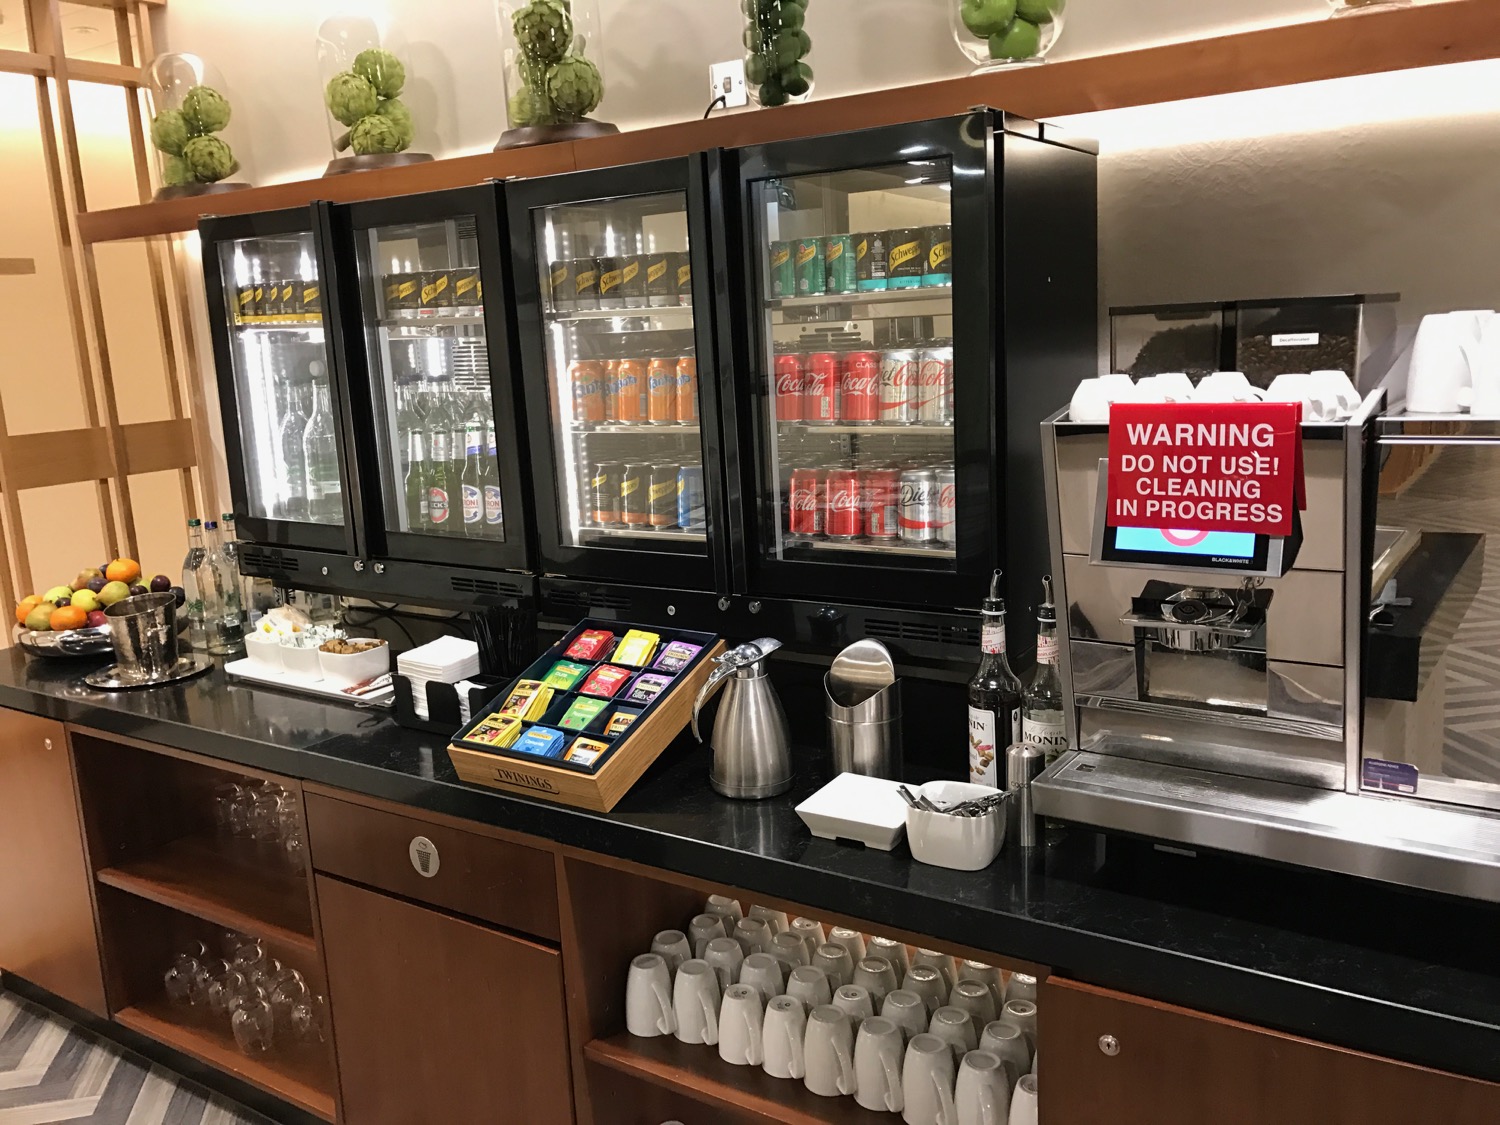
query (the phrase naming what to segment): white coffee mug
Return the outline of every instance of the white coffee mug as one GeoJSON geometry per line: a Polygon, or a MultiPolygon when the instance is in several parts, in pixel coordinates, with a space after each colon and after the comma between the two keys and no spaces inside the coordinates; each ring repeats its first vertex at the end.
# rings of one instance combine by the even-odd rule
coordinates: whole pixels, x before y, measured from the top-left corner
{"type": "Polygon", "coordinates": [[[867,945],[867,956],[877,956],[883,958],[892,965],[898,982],[903,979],[910,966],[910,955],[905,943],[892,938],[873,935],[867,945]]]}
{"type": "Polygon", "coordinates": [[[1265,395],[1267,402],[1300,402],[1303,408],[1302,419],[1304,423],[1311,423],[1332,421],[1339,417],[1340,405],[1336,393],[1323,381],[1308,373],[1287,373],[1278,376],[1273,380],[1265,395]]]}
{"type": "Polygon", "coordinates": [[[665,961],[660,955],[650,953],[640,955],[633,959],[628,973],[626,993],[626,1027],[630,1034],[643,1037],[652,1037],[674,1034],[676,1026],[673,1004],[672,977],[665,961]]]}
{"type": "Polygon", "coordinates": [[[1108,424],[1111,404],[1127,392],[1101,378],[1089,378],[1081,381],[1071,397],[1068,418],[1071,422],[1083,424],[1108,424]]]}
{"type": "Polygon", "coordinates": [[[828,934],[828,942],[845,948],[848,952],[852,964],[856,963],[867,955],[864,937],[860,932],[846,927],[833,927],[828,934]]]}
{"type": "Polygon", "coordinates": [[[1008,1125],[1038,1125],[1038,1103],[1037,1080],[1035,1076],[1028,1075],[1021,1078],[1012,1094],[1011,1105],[1008,1125]]]}
{"type": "Polygon", "coordinates": [[[953,1097],[955,1082],[955,1067],[951,1049],[945,1041],[929,1033],[914,1037],[908,1045],[904,1059],[902,1080],[904,1104],[903,1121],[910,1125],[957,1125],[953,1097]]]}
{"type": "Polygon", "coordinates": [[[1186,373],[1178,372],[1170,372],[1142,378],[1136,382],[1131,400],[1141,402],[1173,402],[1184,403],[1192,401],[1194,385],[1186,373]]]}
{"type": "Polygon", "coordinates": [[[856,1101],[861,1107],[874,1111],[901,1112],[905,1106],[902,1088],[902,1071],[905,1048],[905,1041],[900,1029],[892,1022],[882,1017],[872,1017],[862,1022],[857,1033],[854,1052],[854,1067],[856,1079],[856,1101]]]}
{"type": "Polygon", "coordinates": [[[808,964],[819,947],[826,941],[825,929],[820,921],[806,917],[798,917],[792,921],[790,929],[794,933],[801,937],[807,949],[808,964]]]}
{"type": "Polygon", "coordinates": [[[1227,403],[1260,401],[1262,393],[1252,386],[1244,373],[1237,371],[1222,371],[1205,375],[1194,389],[1191,401],[1203,403],[1227,403]]]}
{"type": "Polygon", "coordinates": [[[831,1005],[820,1005],[809,1012],[804,1041],[805,1085],[810,1092],[827,1097],[854,1095],[856,1091],[856,1080],[853,1068],[853,1030],[846,1013],[831,1005]]]}
{"type": "Polygon", "coordinates": [[[801,937],[789,931],[775,934],[768,952],[783,964],[788,973],[793,969],[810,963],[810,956],[801,937]]]}
{"type": "Polygon", "coordinates": [[[734,930],[731,935],[740,945],[746,956],[759,952],[768,952],[773,935],[768,924],[762,919],[747,917],[736,922],[734,930]]]}
{"type": "Polygon", "coordinates": [[[977,1038],[986,1025],[998,1019],[998,1012],[992,992],[984,981],[976,980],[960,980],[955,986],[949,997],[949,1005],[963,1010],[968,1013],[977,1038]]]}
{"type": "Polygon", "coordinates": [[[762,1046],[763,1070],[772,1077],[801,1080],[805,1076],[804,1061],[804,1046],[806,1019],[805,1007],[791,996],[782,996],[771,1001],[764,1014],[762,1046]]]}
{"type": "MultiPolygon", "coordinates": [[[[1357,411],[1362,401],[1358,390],[1347,373],[1341,370],[1324,369],[1311,372],[1311,379],[1338,404],[1338,418],[1347,418],[1357,411]]],[[[1481,365],[1487,368],[1484,347],[1500,346],[1500,318],[1491,321],[1484,334],[1481,351],[1481,365]]],[[[1500,367],[1494,372],[1500,377],[1500,367]]],[[[1479,372],[1475,372],[1476,384],[1479,372]]]]}
{"type": "Polygon", "coordinates": [[[675,1036],[682,1043],[716,1045],[718,1041],[718,1011],[720,1003],[718,980],[713,968],[704,961],[693,959],[684,962],[677,972],[674,983],[674,1009],[676,1024],[675,1036]]]}
{"type": "Polygon", "coordinates": [[[944,1006],[933,1012],[928,1031],[949,1043],[954,1053],[955,1065],[970,1051],[978,1048],[978,1036],[968,1012],[954,1006],[944,1006]]]}
{"type": "Polygon", "coordinates": [[[786,986],[786,995],[796,999],[809,1009],[824,1004],[832,1004],[832,989],[828,976],[822,969],[815,966],[801,966],[791,971],[786,986]]]}
{"type": "Polygon", "coordinates": [[[1004,1066],[996,1056],[983,1050],[968,1052],[959,1067],[956,1081],[955,1102],[958,1125],[1007,1125],[1010,1105],[1010,1089],[1004,1066]]]}
{"type": "Polygon", "coordinates": [[[1036,977],[1032,975],[1013,972],[1007,980],[1004,995],[1004,1001],[1019,1000],[1024,1000],[1035,1003],[1038,995],[1038,983],[1036,977]]]}
{"type": "Polygon", "coordinates": [[[1007,1001],[999,1017],[1000,1022],[1009,1023],[1019,1028],[1027,1040],[1028,1046],[1034,1055],[1036,1048],[1037,1018],[1037,1008],[1035,1003],[1027,1000],[1016,999],[1007,1001]]]}
{"type": "Polygon", "coordinates": [[[847,949],[842,945],[829,942],[820,946],[813,957],[812,964],[822,970],[828,977],[831,985],[835,988],[852,982],[853,967],[854,963],[847,949]]]}
{"type": "Polygon", "coordinates": [[[789,928],[788,916],[785,912],[772,908],[753,904],[745,916],[765,922],[772,936],[785,931],[789,928]]]}
{"type": "Polygon", "coordinates": [[[930,1020],[930,1015],[920,994],[904,989],[899,989],[887,995],[882,1004],[880,1012],[881,1016],[891,1020],[901,1028],[908,1041],[916,1035],[926,1033],[930,1020]]]}
{"type": "Polygon", "coordinates": [[[730,987],[724,994],[719,1017],[719,1052],[721,1059],[730,1064],[744,1066],[760,1066],[763,1061],[762,1051],[763,1033],[763,1003],[759,992],[752,986],[740,984],[730,987]]]}
{"type": "Polygon", "coordinates": [[[763,1004],[778,996],[783,994],[785,981],[782,963],[767,953],[755,953],[746,957],[740,968],[739,983],[754,987],[760,992],[763,1004]]]}
{"type": "Polygon", "coordinates": [[[856,964],[852,982],[863,987],[869,992],[873,1004],[878,1008],[889,993],[897,990],[898,984],[895,968],[884,958],[877,956],[867,956],[856,964]]]}
{"type": "Polygon", "coordinates": [[[980,1049],[993,1054],[1000,1059],[1006,1071],[1009,1088],[1013,1089],[1020,1078],[1032,1070],[1033,1054],[1024,1033],[1014,1024],[995,1021],[985,1027],[980,1039],[980,1049]]]}
{"type": "Polygon", "coordinates": [[[721,916],[725,920],[724,924],[726,935],[732,934],[734,925],[743,916],[743,912],[738,901],[730,897],[719,895],[710,895],[706,902],[704,912],[721,916]]]}
{"type": "Polygon", "coordinates": [[[914,992],[922,997],[930,1013],[945,1005],[948,999],[948,989],[939,970],[929,965],[913,965],[906,975],[902,983],[902,989],[914,992]]]}
{"type": "Polygon", "coordinates": [[[918,949],[912,959],[913,968],[920,965],[932,967],[941,974],[945,991],[950,991],[957,978],[956,958],[934,950],[918,949]]]}
{"type": "Polygon", "coordinates": [[[970,960],[962,960],[958,962],[957,973],[957,980],[977,980],[983,982],[990,989],[997,1011],[1004,1001],[1004,987],[999,969],[981,962],[970,960]]]}
{"type": "Polygon", "coordinates": [[[713,967],[718,979],[721,991],[738,982],[741,969],[745,956],[740,944],[731,937],[712,938],[706,945],[703,960],[713,967]]]}
{"type": "Polygon", "coordinates": [[[1488,309],[1428,315],[1420,324],[1413,344],[1406,390],[1406,410],[1410,413],[1452,414],[1458,412],[1474,384],[1474,369],[1479,360],[1479,351],[1482,337],[1496,314],[1488,309]]]}
{"type": "Polygon", "coordinates": [[[704,957],[707,945],[710,940],[727,936],[723,923],[723,918],[719,915],[706,913],[695,916],[689,924],[688,937],[693,951],[692,955],[700,959],[704,957]]]}
{"type": "Polygon", "coordinates": [[[681,964],[694,956],[692,947],[687,937],[682,931],[673,929],[658,932],[652,941],[651,952],[660,955],[665,961],[671,973],[675,974],[681,964]]]}
{"type": "Polygon", "coordinates": [[[868,991],[862,985],[850,984],[841,987],[834,992],[832,1004],[846,1013],[856,1031],[864,1020],[874,1016],[874,1004],[868,991]]]}

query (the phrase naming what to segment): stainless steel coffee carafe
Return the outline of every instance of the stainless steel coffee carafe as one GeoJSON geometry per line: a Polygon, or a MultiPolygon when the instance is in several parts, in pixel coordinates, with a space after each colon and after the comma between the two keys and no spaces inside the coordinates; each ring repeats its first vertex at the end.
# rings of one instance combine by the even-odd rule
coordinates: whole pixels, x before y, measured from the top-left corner
{"type": "Polygon", "coordinates": [[[702,743],[698,716],[704,703],[721,684],[726,686],[710,739],[714,754],[710,778],[711,787],[722,796],[738,799],[762,799],[788,791],[793,781],[788,728],[784,712],[766,671],[765,658],[782,645],[776,639],[764,638],[735,647],[715,658],[716,668],[695,700],[692,725],[694,736],[702,743]]]}

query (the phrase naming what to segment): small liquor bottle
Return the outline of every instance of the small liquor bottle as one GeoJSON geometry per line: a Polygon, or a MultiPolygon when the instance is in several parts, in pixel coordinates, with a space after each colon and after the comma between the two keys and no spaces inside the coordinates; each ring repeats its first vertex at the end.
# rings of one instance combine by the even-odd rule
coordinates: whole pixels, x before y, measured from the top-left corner
{"type": "Polygon", "coordinates": [[[1056,610],[1053,600],[1052,578],[1043,578],[1044,599],[1037,612],[1038,630],[1035,673],[1024,694],[1022,708],[1022,741],[1043,749],[1048,765],[1067,748],[1063,693],[1058,667],[1058,643],[1056,610]]]}
{"type": "Polygon", "coordinates": [[[1006,609],[1000,593],[1001,571],[993,573],[989,597],[984,601],[981,612],[981,659],[975,675],[968,685],[968,728],[970,779],[972,783],[999,787],[1005,749],[1020,737],[1020,683],[1008,664],[1006,653],[1006,609]]]}

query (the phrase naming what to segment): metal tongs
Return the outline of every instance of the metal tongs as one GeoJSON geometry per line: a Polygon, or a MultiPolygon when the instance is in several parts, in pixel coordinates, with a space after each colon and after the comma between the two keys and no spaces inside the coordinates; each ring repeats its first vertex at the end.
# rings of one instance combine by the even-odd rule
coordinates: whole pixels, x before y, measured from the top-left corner
{"type": "Polygon", "coordinates": [[[940,807],[924,795],[916,795],[905,785],[900,785],[897,791],[910,807],[924,811],[946,815],[973,818],[984,816],[1001,806],[1011,796],[1010,792],[999,792],[983,798],[971,799],[946,807],[940,807]]]}

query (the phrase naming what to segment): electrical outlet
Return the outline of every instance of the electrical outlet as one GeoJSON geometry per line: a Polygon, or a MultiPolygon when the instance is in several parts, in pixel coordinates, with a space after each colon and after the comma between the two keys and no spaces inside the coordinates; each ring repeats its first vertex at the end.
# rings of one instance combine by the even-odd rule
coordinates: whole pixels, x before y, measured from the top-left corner
{"type": "Polygon", "coordinates": [[[730,61],[710,64],[710,99],[724,98],[723,105],[728,109],[747,105],[747,96],[745,84],[744,64],[742,58],[730,61]]]}

